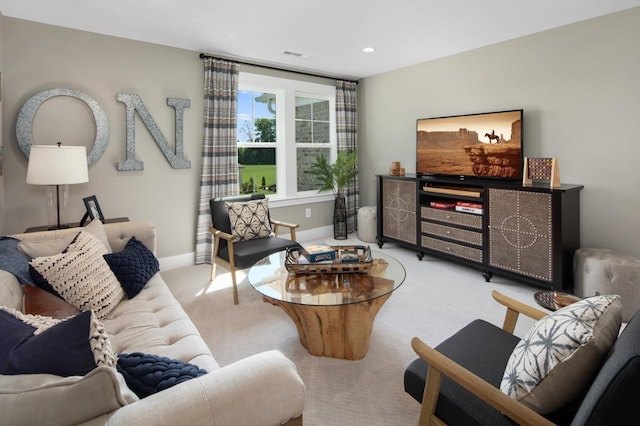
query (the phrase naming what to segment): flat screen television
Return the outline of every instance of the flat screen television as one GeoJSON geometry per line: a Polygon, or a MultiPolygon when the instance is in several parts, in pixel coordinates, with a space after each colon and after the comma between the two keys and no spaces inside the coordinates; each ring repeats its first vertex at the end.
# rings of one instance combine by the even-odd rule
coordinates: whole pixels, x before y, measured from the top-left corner
{"type": "Polygon", "coordinates": [[[443,117],[417,119],[416,174],[450,178],[457,180],[474,179],[522,180],[523,154],[522,146],[523,109],[443,117]]]}

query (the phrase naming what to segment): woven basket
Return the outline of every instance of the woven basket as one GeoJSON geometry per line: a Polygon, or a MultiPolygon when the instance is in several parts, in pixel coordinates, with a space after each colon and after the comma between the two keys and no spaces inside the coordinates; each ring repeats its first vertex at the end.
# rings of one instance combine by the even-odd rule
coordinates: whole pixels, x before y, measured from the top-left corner
{"type": "Polygon", "coordinates": [[[288,248],[284,265],[289,272],[297,274],[343,273],[367,273],[371,269],[373,260],[369,246],[359,246],[353,245],[351,246],[332,246],[338,253],[337,259],[332,262],[300,263],[302,255],[300,247],[296,247],[288,248]],[[343,250],[355,251],[357,255],[357,261],[353,262],[341,262],[339,253],[343,250]]]}

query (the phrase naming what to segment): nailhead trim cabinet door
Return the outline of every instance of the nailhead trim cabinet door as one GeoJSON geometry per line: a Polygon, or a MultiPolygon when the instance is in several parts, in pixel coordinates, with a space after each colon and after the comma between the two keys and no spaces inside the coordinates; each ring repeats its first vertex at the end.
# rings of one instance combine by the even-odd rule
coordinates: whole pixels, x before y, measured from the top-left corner
{"type": "Polygon", "coordinates": [[[379,203],[378,244],[381,245],[383,240],[390,239],[406,243],[412,246],[416,246],[417,236],[417,223],[416,219],[417,205],[417,186],[415,178],[390,178],[386,177],[379,180],[379,203]]]}
{"type": "Polygon", "coordinates": [[[545,281],[551,281],[554,266],[552,254],[552,212],[551,195],[547,193],[530,192],[498,189],[489,189],[489,200],[491,208],[489,215],[489,265],[545,281]]]}
{"type": "Polygon", "coordinates": [[[552,287],[558,290],[572,291],[573,285],[573,255],[580,246],[579,190],[582,188],[568,187],[564,189],[519,188],[515,189],[488,188],[488,216],[487,220],[488,250],[487,266],[490,271],[542,286],[552,287]]]}

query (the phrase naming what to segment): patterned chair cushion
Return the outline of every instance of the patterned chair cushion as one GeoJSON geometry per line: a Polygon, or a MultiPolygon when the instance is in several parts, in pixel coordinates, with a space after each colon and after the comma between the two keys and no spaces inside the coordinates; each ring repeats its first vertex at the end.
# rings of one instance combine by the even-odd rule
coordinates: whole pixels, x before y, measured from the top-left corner
{"type": "Polygon", "coordinates": [[[270,224],[267,199],[263,199],[244,202],[224,202],[228,210],[232,234],[237,237],[242,241],[270,237],[274,235],[270,224]]]}
{"type": "Polygon", "coordinates": [[[621,325],[622,309],[619,295],[606,295],[585,299],[558,310],[537,322],[523,339],[515,347],[506,366],[500,387],[503,392],[542,414],[553,412],[571,401],[583,391],[597,372],[610,348],[616,339],[621,325]]]}
{"type": "Polygon", "coordinates": [[[63,376],[85,375],[100,365],[114,367],[116,363],[116,356],[112,349],[104,327],[91,311],[86,311],[66,320],[57,320],[52,318],[26,314],[0,306],[0,374],[52,374],[63,376]]]}
{"type": "Polygon", "coordinates": [[[30,263],[32,275],[36,285],[61,297],[66,301],[81,311],[93,310],[98,318],[102,320],[110,313],[125,296],[124,291],[103,256],[108,253],[106,247],[94,236],[85,232],[80,232],[63,253],[51,256],[34,258],[30,263]]]}

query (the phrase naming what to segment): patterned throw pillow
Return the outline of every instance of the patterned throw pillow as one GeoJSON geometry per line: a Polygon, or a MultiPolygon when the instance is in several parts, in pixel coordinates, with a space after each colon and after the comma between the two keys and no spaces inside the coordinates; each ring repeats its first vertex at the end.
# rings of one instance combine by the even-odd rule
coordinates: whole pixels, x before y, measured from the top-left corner
{"type": "Polygon", "coordinates": [[[48,285],[63,299],[81,311],[93,310],[100,321],[104,319],[118,304],[125,296],[123,289],[102,255],[108,253],[106,247],[94,236],[85,232],[80,232],[63,253],[51,256],[34,258],[30,263],[35,273],[31,273],[34,280],[39,287],[49,291],[48,285]]]}
{"type": "Polygon", "coordinates": [[[620,297],[615,295],[593,297],[579,301],[561,309],[538,321],[523,339],[515,347],[508,361],[500,387],[503,392],[539,413],[544,414],[552,412],[567,404],[581,393],[598,370],[610,348],[616,339],[621,325],[622,313],[620,297]]]}
{"type": "Polygon", "coordinates": [[[0,374],[53,374],[61,376],[85,375],[98,366],[115,367],[117,359],[102,323],[98,321],[92,311],[86,311],[65,320],[57,320],[36,315],[29,315],[4,307],[0,307],[0,374]]]}
{"type": "Polygon", "coordinates": [[[225,202],[225,205],[228,209],[232,235],[237,237],[242,241],[273,236],[271,225],[269,220],[268,203],[266,198],[261,200],[253,200],[245,202],[225,202]]]}
{"type": "Polygon", "coordinates": [[[141,242],[134,237],[131,237],[124,249],[119,252],[103,255],[106,261],[117,278],[129,299],[133,298],[143,289],[146,284],[159,270],[159,261],[149,249],[141,242]]]}

